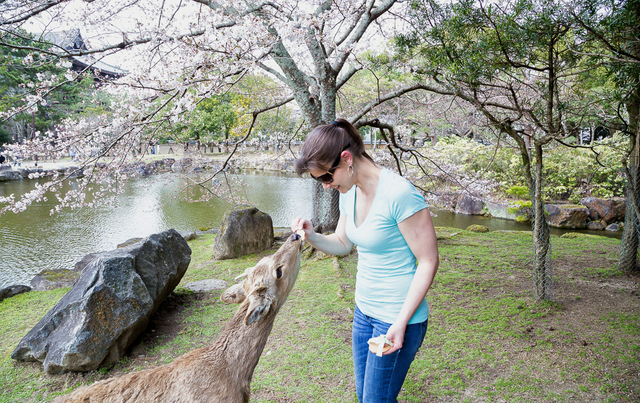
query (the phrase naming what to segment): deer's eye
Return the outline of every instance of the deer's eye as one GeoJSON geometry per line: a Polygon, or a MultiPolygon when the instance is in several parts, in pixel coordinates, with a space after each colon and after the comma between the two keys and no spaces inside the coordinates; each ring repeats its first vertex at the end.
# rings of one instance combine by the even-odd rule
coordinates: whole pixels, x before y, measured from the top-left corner
{"type": "Polygon", "coordinates": [[[276,269],[275,274],[276,272],[276,278],[279,279],[282,277],[282,267],[280,266],[279,265],[276,269]]]}

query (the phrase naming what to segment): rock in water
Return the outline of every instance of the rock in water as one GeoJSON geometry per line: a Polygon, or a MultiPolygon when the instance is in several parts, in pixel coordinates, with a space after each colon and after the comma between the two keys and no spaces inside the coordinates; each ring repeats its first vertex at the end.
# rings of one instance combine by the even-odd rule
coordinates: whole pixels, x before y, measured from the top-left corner
{"type": "Polygon", "coordinates": [[[466,194],[461,194],[456,205],[455,211],[457,214],[476,215],[481,215],[483,211],[484,207],[484,201],[478,198],[469,195],[465,193],[466,194]]]}
{"type": "Polygon", "coordinates": [[[186,241],[177,231],[172,229],[151,236],[135,244],[99,254],[87,264],[75,285],[38,323],[19,343],[11,356],[14,360],[29,361],[41,361],[46,372],[57,373],[68,371],[89,371],[118,361],[136,338],[146,327],[150,318],[162,302],[177,285],[186,271],[191,260],[191,251],[186,241]]]}
{"type": "Polygon", "coordinates": [[[562,228],[580,229],[587,227],[587,219],[589,216],[589,211],[585,206],[568,204],[545,204],[547,222],[551,227],[562,228]]]}
{"type": "Polygon", "coordinates": [[[609,224],[618,221],[624,221],[626,206],[625,204],[626,198],[608,198],[610,199],[591,197],[580,199],[580,204],[586,206],[590,211],[592,216],[594,212],[597,217],[592,217],[592,220],[599,219],[605,220],[609,224]]]}

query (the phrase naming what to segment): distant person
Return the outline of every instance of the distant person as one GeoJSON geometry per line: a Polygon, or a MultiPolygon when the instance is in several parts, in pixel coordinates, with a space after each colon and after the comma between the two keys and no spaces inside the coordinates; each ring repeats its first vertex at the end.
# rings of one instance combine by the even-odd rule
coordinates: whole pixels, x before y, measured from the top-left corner
{"type": "Polygon", "coordinates": [[[427,329],[429,309],[425,298],[437,271],[439,262],[435,230],[423,196],[409,181],[393,172],[376,164],[366,152],[359,131],[345,119],[336,119],[333,123],[315,128],[307,137],[294,164],[296,172],[300,175],[307,172],[326,189],[337,189],[340,193],[340,215],[335,233],[327,235],[315,233],[309,219],[295,218],[290,228],[295,231],[304,231],[305,240],[317,249],[331,255],[344,255],[350,253],[354,244],[358,245],[358,257],[352,339],[356,392],[359,401],[366,403],[395,402],[410,366],[424,338],[427,329]],[[381,349],[391,346],[388,350],[374,353],[369,350],[370,339],[375,339],[381,349]]]}

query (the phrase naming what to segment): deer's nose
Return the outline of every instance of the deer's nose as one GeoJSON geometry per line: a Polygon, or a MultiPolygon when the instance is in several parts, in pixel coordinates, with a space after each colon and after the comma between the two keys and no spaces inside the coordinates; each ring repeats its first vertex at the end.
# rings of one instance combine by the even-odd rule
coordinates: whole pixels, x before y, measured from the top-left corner
{"type": "Polygon", "coordinates": [[[294,242],[300,239],[300,235],[296,234],[298,233],[293,233],[290,238],[292,242],[293,240],[294,242]]]}

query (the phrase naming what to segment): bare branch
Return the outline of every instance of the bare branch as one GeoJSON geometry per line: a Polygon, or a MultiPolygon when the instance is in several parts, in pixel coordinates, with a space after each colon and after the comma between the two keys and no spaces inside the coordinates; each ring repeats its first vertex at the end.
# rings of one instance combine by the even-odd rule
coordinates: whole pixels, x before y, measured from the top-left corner
{"type": "MultiPolygon", "coordinates": [[[[367,8],[367,12],[362,14],[361,18],[359,19],[360,23],[357,25],[349,32],[348,39],[345,40],[343,48],[346,49],[350,49],[361,40],[371,23],[372,23],[383,14],[389,10],[396,2],[398,0],[384,0],[375,8],[375,0],[369,0],[371,1],[367,8]]],[[[352,52],[349,51],[342,51],[337,57],[332,66],[333,70],[337,72],[341,71],[346,61],[352,52]]]]}
{"type": "Polygon", "coordinates": [[[21,15],[11,19],[6,20],[0,19],[0,26],[7,25],[17,24],[23,22],[44,12],[58,5],[70,1],[68,0],[49,0],[42,3],[33,2],[35,5],[35,7],[27,10],[21,15]]]}

